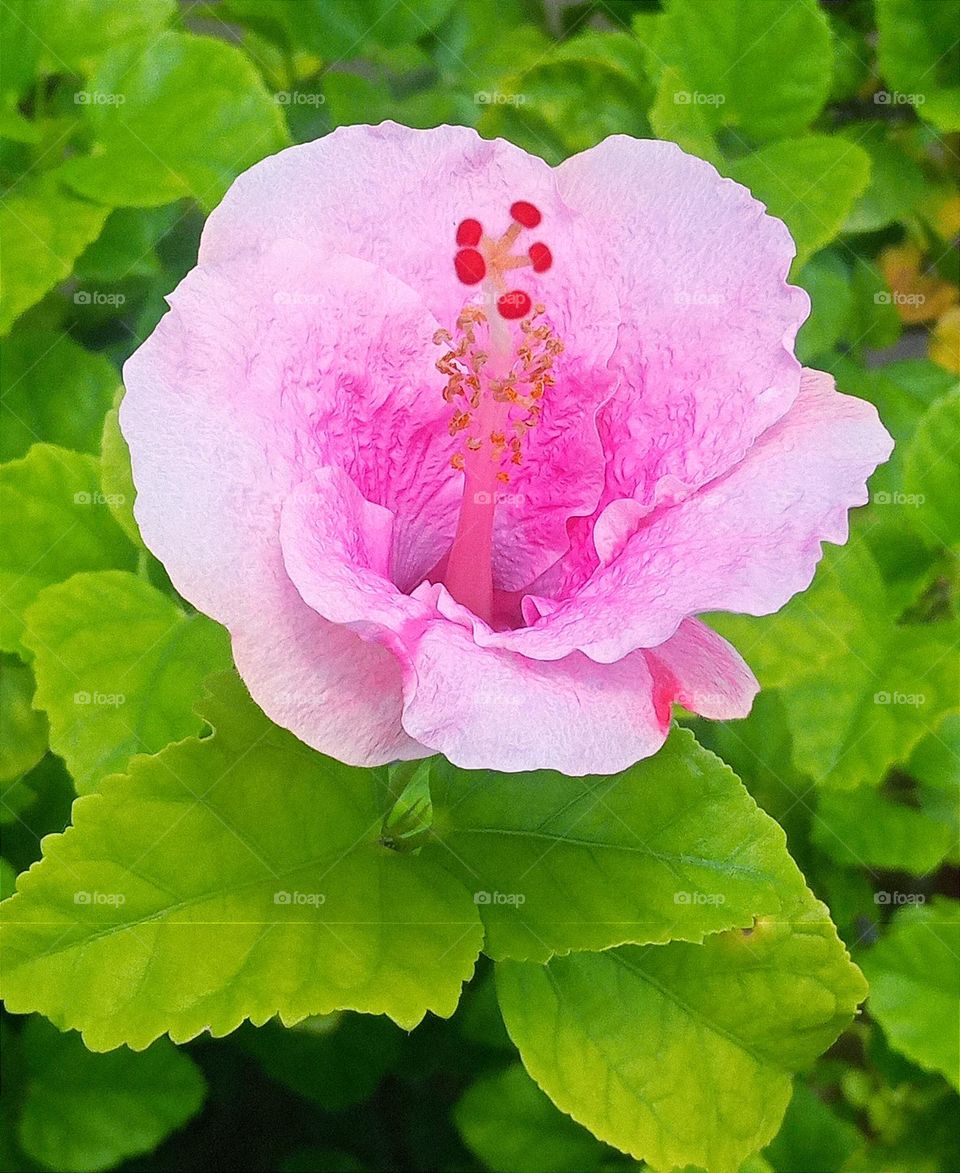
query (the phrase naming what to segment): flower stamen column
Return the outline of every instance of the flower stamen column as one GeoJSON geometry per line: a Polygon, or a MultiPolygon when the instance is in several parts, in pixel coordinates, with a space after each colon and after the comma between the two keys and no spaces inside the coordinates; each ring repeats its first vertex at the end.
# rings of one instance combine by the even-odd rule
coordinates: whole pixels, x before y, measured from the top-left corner
{"type": "MultiPolygon", "coordinates": [[[[494,515],[499,494],[511,478],[503,464],[521,465],[523,438],[539,419],[544,388],[553,382],[550,372],[554,358],[563,348],[547,325],[533,325],[546,309],[541,305],[533,306],[527,292],[507,289],[504,273],[527,265],[541,273],[553,264],[549,247],[538,241],[524,255],[518,256],[511,251],[521,231],[540,224],[540,211],[524,200],[511,205],[512,224],[498,240],[485,236],[478,220],[463,220],[457,231],[456,274],[465,285],[482,284],[485,308],[466,304],[457,322],[458,343],[442,357],[437,366],[449,378],[444,397],[456,406],[450,422],[451,435],[464,434],[464,448],[453,457],[452,466],[464,473],[464,490],[456,534],[448,557],[444,583],[451,596],[483,620],[492,624],[494,591],[492,561],[494,515]]],[[[453,343],[453,337],[446,331],[438,331],[436,342],[453,343]]]]}

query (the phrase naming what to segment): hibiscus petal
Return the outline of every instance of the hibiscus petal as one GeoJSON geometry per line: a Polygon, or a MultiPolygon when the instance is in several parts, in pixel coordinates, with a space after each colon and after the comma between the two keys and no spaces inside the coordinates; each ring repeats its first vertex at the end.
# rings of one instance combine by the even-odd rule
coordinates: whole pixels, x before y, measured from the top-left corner
{"type": "Polygon", "coordinates": [[[336,463],[345,468],[367,496],[398,516],[397,575],[415,584],[448,547],[455,526],[459,492],[449,466],[452,447],[432,336],[437,324],[408,287],[356,258],[311,253],[295,242],[279,242],[266,251],[194,270],[170,297],[172,310],[124,368],[128,391],[120,421],[132,447],[136,477],[145,483],[136,505],[150,546],[175,567],[180,560],[188,597],[216,617],[229,618],[236,581],[254,572],[260,545],[275,545],[280,502],[312,469],[336,463]],[[163,391],[146,387],[162,379],[163,391]]]}
{"type": "Polygon", "coordinates": [[[682,152],[675,144],[614,136],[563,163],[556,172],[564,199],[583,214],[583,231],[590,231],[596,252],[595,261],[617,291],[623,317],[617,351],[612,364],[622,384],[601,415],[600,429],[609,463],[605,501],[633,495],[643,504],[674,503],[730,468],[760,435],[783,415],[798,394],[801,369],[791,350],[797,331],[810,310],[806,292],[785,282],[796,247],[782,222],[769,216],[747,189],[719,175],[710,164],[682,152]]]}
{"type": "Polygon", "coordinates": [[[657,510],[638,521],[635,534],[620,543],[620,554],[596,571],[578,595],[560,602],[532,627],[510,632],[474,632],[478,642],[545,659],[561,658],[577,648],[599,662],[615,662],[637,648],[655,648],[671,637],[685,617],[718,609],[757,615],[772,613],[811,582],[825,540],[842,544],[848,533],[848,509],[867,502],[866,478],[892,451],[892,443],[872,404],[836,392],[832,376],[805,369],[800,394],[790,411],[762,437],[734,469],[679,505],[657,510]]]}
{"type": "Polygon", "coordinates": [[[755,689],[755,681],[732,648],[707,628],[690,621],[656,655],[639,652],[615,665],[599,665],[578,653],[556,662],[538,663],[512,653],[479,648],[470,636],[472,617],[439,587],[420,587],[412,598],[397,591],[388,578],[392,517],[387,511],[366,501],[343,471],[325,468],[290,495],[284,505],[281,534],[287,570],[304,600],[316,611],[393,650],[404,667],[407,684],[403,724],[412,738],[464,766],[520,771],[533,762],[574,774],[616,771],[659,748],[664,739],[673,699],[716,706],[719,693],[725,715],[741,715],[745,679],[755,689]]]}
{"type": "Polygon", "coordinates": [[[427,622],[436,615],[436,608],[418,598],[401,592],[391,580],[390,570],[393,542],[394,516],[387,510],[366,500],[351,479],[341,469],[322,468],[287,497],[282,510],[280,537],[286,570],[305,602],[326,619],[349,626],[355,632],[402,650],[399,634],[412,624],[427,622]]]}
{"type": "Polygon", "coordinates": [[[308,743],[350,762],[372,764],[417,751],[400,726],[400,671],[391,653],[319,618],[294,591],[283,566],[279,536],[281,503],[312,468],[334,458],[410,523],[395,543],[394,556],[414,578],[436,560],[451,537],[456,515],[456,486],[450,485],[432,331],[436,324],[410,289],[356,258],[316,257],[299,246],[280,243],[269,250],[193,271],[171,298],[172,309],[124,368],[127,394],[121,408],[121,425],[131,447],[138,519],[144,538],[184,597],[231,629],[238,666],[258,704],[308,743]],[[436,406],[438,451],[419,443],[430,408],[422,406],[423,397],[436,406]]]}
{"type": "MultiPolygon", "coordinates": [[[[317,249],[345,253],[370,261],[416,290],[441,324],[450,331],[471,291],[456,278],[453,263],[456,227],[467,216],[477,218],[488,233],[496,237],[510,225],[509,206],[519,198],[533,202],[542,214],[542,231],[555,258],[551,269],[538,275],[531,267],[518,270],[517,285],[547,307],[547,319],[566,347],[555,365],[556,385],[551,389],[542,422],[526,439],[523,465],[511,469],[511,482],[495,519],[493,571],[497,588],[512,592],[528,586],[568,549],[567,519],[593,512],[603,485],[603,455],[594,417],[614,386],[606,364],[616,344],[620,312],[615,292],[595,254],[591,229],[562,200],[554,171],[542,160],[503,140],[484,140],[471,128],[446,126],[422,131],[387,122],[377,126],[345,126],[322,138],[265,159],[239,177],[206,223],[199,258],[203,266],[285,236],[317,249]]],[[[517,251],[529,246],[525,236],[517,251]]],[[[462,479],[450,477],[459,490],[462,479]]]]}
{"type": "Polygon", "coordinates": [[[655,696],[659,705],[668,705],[676,701],[690,711],[709,718],[724,720],[748,716],[759,687],[758,682],[741,656],[728,642],[698,619],[685,619],[673,636],[660,646],[645,652],[655,683],[655,696]]]}
{"type": "Polygon", "coordinates": [[[552,268],[538,275],[531,267],[521,270],[522,285],[533,300],[549,304],[559,332],[570,341],[576,328],[578,351],[585,355],[610,350],[606,332],[615,325],[616,304],[607,291],[609,283],[596,265],[585,266],[593,248],[588,233],[560,195],[554,170],[539,158],[506,141],[482,139],[471,127],[447,126],[418,130],[387,121],[375,126],[342,126],[324,137],[269,156],[238,177],[205,225],[198,258],[203,265],[284,237],[370,261],[416,290],[436,317],[448,327],[456,318],[469,290],[455,277],[456,228],[465,217],[477,218],[489,236],[497,236],[510,226],[510,206],[520,198],[534,203],[542,215],[542,229],[555,259],[552,268]]]}
{"type": "Polygon", "coordinates": [[[261,606],[231,628],[235,664],[253,698],[273,721],[296,734],[306,744],[352,766],[378,766],[395,760],[425,757],[433,752],[414,741],[401,727],[402,689],[400,668],[394,655],[383,646],[363,640],[347,628],[325,621],[304,603],[278,567],[273,588],[262,596],[261,606]]]}
{"type": "Polygon", "coordinates": [[[612,665],[600,665],[577,653],[557,662],[536,662],[506,651],[479,648],[465,629],[442,619],[427,626],[411,649],[412,669],[407,673],[403,725],[411,737],[441,752],[459,767],[517,772],[534,768],[554,769],[573,776],[618,772],[658,750],[665,740],[670,720],[655,708],[653,678],[643,653],[636,653],[612,665]]]}

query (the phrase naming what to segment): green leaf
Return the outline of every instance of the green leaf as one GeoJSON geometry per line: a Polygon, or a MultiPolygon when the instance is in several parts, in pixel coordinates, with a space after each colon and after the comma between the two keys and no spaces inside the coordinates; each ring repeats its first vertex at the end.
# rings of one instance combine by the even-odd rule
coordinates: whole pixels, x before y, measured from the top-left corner
{"type": "MultiPolygon", "coordinates": [[[[904,473],[904,457],[909,448],[909,442],[929,406],[956,383],[954,376],[927,360],[908,360],[891,363],[878,370],[865,369],[849,357],[836,359],[832,363],[839,391],[875,402],[885,426],[895,440],[895,447],[890,459],[873,473],[868,483],[873,506],[866,515],[870,522],[863,535],[881,571],[887,588],[889,609],[903,611],[915,602],[924,579],[933,570],[937,551],[921,526],[919,495],[908,493],[904,473]]],[[[891,305],[879,307],[897,314],[891,305]]],[[[853,284],[859,283],[855,267],[853,284]]]]}
{"type": "Polygon", "coordinates": [[[0,825],[3,831],[3,852],[18,872],[26,870],[40,855],[40,843],[44,835],[62,831],[69,821],[71,805],[76,796],[70,777],[60,758],[48,752],[35,767],[18,782],[0,787],[0,825]]]}
{"type": "Polygon", "coordinates": [[[0,7],[0,93],[5,101],[13,103],[28,89],[35,79],[41,48],[34,0],[6,0],[0,7]]]}
{"type": "Polygon", "coordinates": [[[31,707],[35,686],[33,674],[29,667],[14,657],[0,654],[0,728],[4,736],[0,744],[0,783],[15,779],[31,770],[48,751],[48,730],[46,716],[31,707]]]}
{"type": "Polygon", "coordinates": [[[920,783],[927,787],[952,790],[960,785],[960,715],[947,718],[939,728],[931,732],[916,748],[908,764],[908,773],[920,783]]]}
{"type": "MultiPolygon", "coordinates": [[[[18,777],[11,781],[5,781],[0,787],[0,825],[7,828],[23,822],[23,813],[36,801],[36,795],[25,778],[18,777]]],[[[33,776],[31,771],[27,778],[33,776]]]]}
{"type": "Polygon", "coordinates": [[[826,856],[815,856],[812,872],[816,874],[816,881],[820,895],[828,907],[842,937],[858,940],[865,931],[873,931],[878,917],[877,893],[864,872],[827,866],[826,856]]]}
{"type": "Polygon", "coordinates": [[[876,14],[879,37],[878,49],[880,72],[890,89],[885,92],[888,105],[905,104],[942,131],[960,131],[960,53],[958,47],[957,29],[960,25],[960,0],[876,0],[876,14]]]}
{"type": "Polygon", "coordinates": [[[925,178],[919,166],[882,124],[857,124],[842,134],[842,139],[866,150],[870,158],[870,184],[851,212],[844,226],[844,231],[856,233],[876,231],[895,221],[904,222],[914,215],[926,192],[925,178]]]}
{"type": "Polygon", "coordinates": [[[494,7],[485,0],[458,0],[439,31],[431,52],[445,83],[461,89],[469,96],[473,108],[480,93],[497,88],[498,80],[508,71],[512,74],[521,73],[547,58],[558,45],[543,32],[542,21],[531,23],[529,0],[503,0],[494,7]]]}
{"type": "Polygon", "coordinates": [[[318,1019],[308,1019],[291,1029],[271,1022],[257,1029],[246,1024],[236,1033],[236,1043],[259,1062],[266,1074],[301,1096],[319,1104],[325,1112],[338,1112],[370,1097],[398,1056],[402,1034],[389,1020],[378,1016],[350,1014],[318,1019]]]}
{"type": "Polygon", "coordinates": [[[514,1049],[504,1025],[497,1000],[493,970],[471,983],[464,1001],[458,1010],[456,1022],[464,1039],[477,1046],[498,1051],[507,1051],[514,1055],[514,1049]]]}
{"type": "MultiPolygon", "coordinates": [[[[852,306],[847,328],[847,338],[850,348],[862,360],[865,349],[892,346],[899,338],[902,332],[902,324],[891,294],[883,278],[873,265],[860,256],[853,263],[852,306]]],[[[880,371],[871,371],[871,376],[881,375],[880,371]]]]}
{"type": "Polygon", "coordinates": [[[81,794],[93,788],[103,776],[125,769],[132,754],[157,752],[169,743],[199,732],[200,720],[193,709],[208,676],[231,665],[227,631],[201,614],[186,615],[175,603],[144,580],[127,572],[78,573],[66,582],[46,588],[27,611],[23,641],[33,654],[37,683],[36,704],[49,715],[51,747],[63,757],[81,794]]]}
{"type": "Polygon", "coordinates": [[[14,109],[0,109],[0,140],[7,139],[11,142],[34,145],[38,144],[42,138],[42,129],[14,109]]]}
{"type": "Polygon", "coordinates": [[[917,509],[916,521],[927,538],[942,546],[960,545],[960,391],[954,391],[935,403],[922,418],[906,453],[904,474],[907,493],[922,499],[917,509]]]}
{"type": "Polygon", "coordinates": [[[0,858],[0,901],[4,900],[13,893],[15,887],[16,877],[16,872],[12,865],[5,859],[0,858]]]}
{"type": "Polygon", "coordinates": [[[599,1169],[609,1150],[568,1117],[560,1112],[517,1063],[501,1072],[481,1078],[470,1086],[455,1108],[454,1119],[465,1143],[486,1168],[498,1173],[580,1173],[599,1169]]]}
{"type": "Polygon", "coordinates": [[[432,765],[430,759],[421,759],[392,765],[388,771],[389,786],[392,794],[398,795],[384,823],[383,832],[384,842],[400,850],[413,850],[420,847],[433,822],[433,809],[430,788],[432,765]]]}
{"type": "Polygon", "coordinates": [[[777,1173],[795,1173],[801,1169],[806,1173],[835,1173],[860,1145],[861,1137],[856,1127],[838,1116],[806,1085],[798,1082],[779,1133],[766,1151],[766,1156],[777,1173]]]}
{"type": "Polygon", "coordinates": [[[602,1139],[661,1170],[693,1163],[717,1173],[734,1173],[744,1159],[774,1137],[791,1096],[791,1075],[832,1044],[867,991],[861,975],[847,956],[822,905],[811,897],[795,869],[784,893],[786,910],[778,919],[760,919],[752,930],[718,933],[699,945],[680,943],[650,947],[627,946],[601,953],[580,953],[553,959],[545,966],[513,961],[497,963],[498,991],[506,1024],[528,1071],[558,1107],[602,1139]]]}
{"type": "MultiPolygon", "coordinates": [[[[932,723],[957,708],[955,656],[960,634],[958,622],[896,626],[892,615],[877,624],[865,622],[862,648],[847,644],[836,648],[837,654],[818,683],[810,673],[785,691],[785,701],[794,733],[796,762],[823,785],[844,788],[880,783],[889,767],[903,763],[932,723]]],[[[825,642],[833,643],[828,629],[824,629],[825,642]]]]}
{"type": "Polygon", "coordinates": [[[307,50],[330,62],[362,56],[371,45],[402,45],[426,35],[441,22],[453,6],[455,0],[419,0],[415,8],[392,0],[273,0],[266,6],[259,0],[226,0],[222,7],[225,15],[246,24],[292,49],[307,50]]]}
{"type": "Polygon", "coordinates": [[[26,1092],[18,1127],[19,1140],[26,1153],[47,1167],[69,1173],[89,1173],[113,1167],[129,1157],[152,1150],[168,1135],[198,1113],[205,1095],[205,1082],[195,1063],[165,1039],[138,1055],[124,1048],[109,1055],[91,1055],[76,1034],[62,1034],[44,1020],[34,1017],[27,1022],[20,1039],[27,1069],[26,1092]]]}
{"type": "Polygon", "coordinates": [[[426,860],[393,852],[379,843],[386,796],[375,772],[345,766],[309,750],[258,712],[234,677],[223,677],[201,710],[216,734],[173,744],[156,756],[134,758],[127,774],[104,781],[99,791],[74,803],[74,826],[44,841],[44,859],[20,880],[20,891],[5,904],[3,994],[12,1013],[41,1012],[63,1029],[80,1029],[89,1048],[102,1051],[124,1043],[140,1049],[164,1032],[180,1043],[206,1030],[215,1036],[227,1034],[247,1018],[259,1025],[278,1014],[285,1024],[344,1008],[387,1015],[409,1030],[428,1012],[451,1015],[480,948],[482,929],[471,896],[446,873],[426,860]]]}
{"type": "Polygon", "coordinates": [[[855,537],[843,548],[828,547],[811,589],[791,600],[778,614],[760,619],[729,615],[715,615],[710,621],[735,644],[753,668],[764,687],[780,687],[793,737],[795,764],[823,786],[842,788],[880,784],[890,766],[905,762],[929,728],[960,707],[956,689],[955,650],[960,634],[958,621],[917,624],[899,624],[899,607],[887,589],[865,542],[855,537]]]}
{"type": "Polygon", "coordinates": [[[25,458],[0,465],[0,597],[0,649],[20,652],[23,614],[40,590],[77,572],[113,568],[134,568],[137,554],[112,517],[100,490],[98,461],[91,457],[43,443],[33,446],[25,458]]]}
{"type": "Polygon", "coordinates": [[[928,1173],[941,1173],[960,1168],[960,1142],[957,1137],[957,1119],[960,1108],[955,1094],[929,1104],[925,1103],[931,1097],[924,1090],[908,1085],[895,1088],[883,1089],[869,1106],[871,1116],[882,1125],[885,1135],[864,1146],[846,1162],[842,1173],[928,1173]]]}
{"type": "Polygon", "coordinates": [[[486,928],[485,952],[495,958],[546,960],[553,953],[607,948],[620,944],[702,940],[707,933],[750,925],[756,915],[782,915],[781,891],[785,871],[793,871],[780,828],[759,810],[734,774],[718,759],[700,747],[687,730],[676,730],[659,753],[619,775],[591,779],[567,778],[555,773],[501,774],[457,770],[438,759],[431,782],[435,821],[425,855],[450,870],[473,894],[486,928]]]}
{"type": "Polygon", "coordinates": [[[100,453],[101,465],[101,480],[105,498],[117,522],[131,540],[139,547],[143,545],[133,510],[136,494],[132,473],[129,450],[119,426],[118,407],[113,407],[105,416],[102,432],[100,453]]]}
{"type": "MultiPolygon", "coordinates": [[[[918,510],[915,500],[908,503],[896,494],[907,494],[907,486],[904,472],[905,454],[909,451],[911,438],[933,403],[956,385],[955,377],[927,360],[905,360],[889,364],[879,370],[865,370],[850,361],[837,370],[838,386],[843,392],[867,399],[876,405],[884,425],[894,438],[896,446],[890,459],[875,472],[870,481],[874,503],[885,505],[885,510],[913,520],[918,510]]],[[[902,520],[896,526],[902,529],[902,520]]]]}
{"type": "Polygon", "coordinates": [[[826,251],[814,255],[798,274],[797,281],[811,296],[811,314],[801,328],[796,341],[796,356],[805,364],[832,350],[844,335],[851,304],[850,270],[836,252],[826,251]]]}
{"type": "Polygon", "coordinates": [[[838,865],[903,871],[921,876],[935,868],[947,857],[952,841],[951,827],[918,808],[895,802],[870,787],[851,793],[826,791],[820,794],[812,830],[814,840],[838,865]]]}
{"type": "Polygon", "coordinates": [[[0,458],[4,461],[24,456],[34,442],[46,441],[84,452],[97,453],[104,419],[119,384],[118,372],[107,359],[80,346],[65,332],[32,330],[15,333],[0,344],[0,364],[4,373],[4,389],[0,403],[0,458]]]}
{"type": "Polygon", "coordinates": [[[867,618],[863,612],[877,611],[883,605],[884,589],[878,571],[864,542],[853,537],[844,547],[826,546],[811,586],[773,615],[761,617],[716,612],[708,621],[735,644],[759,676],[764,689],[788,686],[809,670],[818,670],[839,654],[840,649],[860,639],[867,618]],[[825,616],[830,616],[825,632],[822,624],[825,616]]]}
{"type": "Polygon", "coordinates": [[[823,108],[829,94],[833,66],[829,23],[813,0],[802,0],[773,12],[769,0],[670,0],[657,48],[666,65],[676,66],[692,104],[700,104],[711,127],[733,127],[761,141],[797,134],[805,130],[823,108]]]}
{"type": "MultiPolygon", "coordinates": [[[[118,208],[111,213],[100,236],[90,245],[78,260],[75,269],[75,278],[89,288],[79,292],[88,294],[90,286],[115,284],[131,278],[156,278],[159,274],[159,266],[155,252],[155,246],[164,234],[175,226],[178,214],[176,208],[165,207],[158,209],[118,208]]],[[[83,304],[75,295],[76,304],[83,304]]]]}
{"type": "Polygon", "coordinates": [[[748,187],[767,207],[770,214],[784,220],[797,244],[797,266],[801,267],[814,252],[828,244],[838,235],[856,200],[867,187],[870,171],[869,156],[862,148],[825,135],[811,135],[807,137],[777,142],[727,164],[726,174],[748,187]]]}
{"type": "Polygon", "coordinates": [[[661,74],[654,102],[649,111],[650,125],[659,139],[676,142],[683,150],[721,166],[721,157],[713,138],[714,120],[706,111],[711,108],[694,101],[679,72],[675,67],[665,67],[661,74]]]}
{"type": "Polygon", "coordinates": [[[270,98],[253,64],[233,46],[213,39],[168,32],[146,45],[136,43],[116,45],[105,57],[90,82],[91,92],[113,98],[81,106],[96,142],[92,155],[70,158],[58,172],[77,192],[121,206],[150,207],[191,195],[208,211],[217,204],[234,178],[258,160],[286,145],[288,138],[279,106],[270,98]]]}
{"type": "Polygon", "coordinates": [[[33,0],[36,10],[41,16],[43,47],[43,66],[47,72],[87,74],[94,63],[114,46],[137,38],[154,37],[176,14],[175,0],[138,0],[134,5],[127,0],[70,0],[66,5],[59,0],[33,0]]]}
{"type": "Polygon", "coordinates": [[[862,8],[854,11],[832,8],[827,11],[834,42],[834,67],[831,100],[835,102],[855,101],[870,81],[871,75],[870,57],[872,56],[862,28],[856,26],[859,19],[869,14],[862,8]]]}
{"type": "Polygon", "coordinates": [[[505,137],[553,164],[592,146],[611,133],[624,133],[644,138],[650,132],[645,112],[653,96],[643,73],[643,55],[634,40],[625,34],[612,35],[588,32],[552,48],[547,55],[538,55],[531,69],[500,78],[487,89],[480,89],[474,94],[482,112],[478,127],[485,137],[505,137]]]}
{"type": "Polygon", "coordinates": [[[335,126],[373,124],[386,118],[394,100],[385,82],[378,82],[354,73],[332,71],[323,77],[323,101],[325,109],[335,126]]]}
{"type": "MultiPolygon", "coordinates": [[[[100,233],[110,209],[77,197],[64,188],[49,174],[25,176],[0,198],[0,235],[4,241],[2,283],[0,298],[0,335],[6,334],[15,320],[54,286],[70,275],[75,260],[100,233]]],[[[91,198],[99,199],[102,193],[94,191],[91,198]]]]}
{"type": "Polygon", "coordinates": [[[960,1037],[950,1024],[956,1024],[960,999],[960,902],[939,897],[928,905],[913,905],[898,912],[887,935],[862,956],[862,965],[870,983],[869,1012],[881,1025],[892,1047],[925,1070],[941,1073],[955,1088],[960,1087],[960,1037]]]}
{"type": "Polygon", "coordinates": [[[793,740],[781,694],[773,689],[765,689],[755,699],[749,716],[745,719],[725,722],[697,719],[691,724],[694,734],[700,743],[728,764],[763,810],[778,822],[786,833],[789,852],[804,870],[807,860],[812,798],[812,780],[793,765],[793,740]]]}

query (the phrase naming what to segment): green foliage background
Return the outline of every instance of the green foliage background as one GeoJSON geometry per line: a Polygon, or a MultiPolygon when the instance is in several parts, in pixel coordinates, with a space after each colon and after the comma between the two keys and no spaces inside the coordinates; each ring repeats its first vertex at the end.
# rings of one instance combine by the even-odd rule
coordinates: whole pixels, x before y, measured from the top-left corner
{"type": "Polygon", "coordinates": [[[655,1167],[787,1173],[951,1173],[960,1168],[958,1081],[960,709],[957,678],[960,421],[958,296],[960,0],[610,0],[578,4],[502,0],[0,0],[1,461],[0,893],[5,903],[0,1169],[482,1170],[537,1173],[655,1167]],[[388,118],[416,126],[464,122],[557,162],[613,133],[672,139],[747,186],[790,226],[799,247],[793,275],[814,300],[797,348],[804,362],[834,372],[841,389],[874,401],[897,443],[843,549],[829,548],[811,589],[771,618],[712,617],[754,667],[765,689],[748,721],[722,724],[684,718],[661,754],[617,779],[477,777],[436,762],[400,770],[352,771],[309,751],[258,713],[232,675],[226,633],[180,600],[137,534],[127,455],[116,421],[120,365],[163,315],[165,296],[194,263],[201,224],[236,175],[261,157],[339,126],[388,118]],[[311,920],[275,891],[315,892],[320,882],[337,915],[311,920]],[[525,904],[477,901],[476,892],[525,893],[525,904]],[[845,957],[823,904],[869,987],[845,957]]]}

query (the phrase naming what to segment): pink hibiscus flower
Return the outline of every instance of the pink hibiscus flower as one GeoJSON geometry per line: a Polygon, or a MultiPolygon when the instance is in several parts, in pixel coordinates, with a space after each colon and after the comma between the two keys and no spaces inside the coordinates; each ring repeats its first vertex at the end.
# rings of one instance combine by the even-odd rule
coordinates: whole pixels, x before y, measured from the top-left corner
{"type": "Polygon", "coordinates": [[[706,610],[771,613],[810,583],[824,541],[846,541],[848,508],[866,502],[865,479],[892,447],[872,405],[838,394],[829,375],[802,369],[791,350],[809,298],[784,281],[795,249],[786,228],[744,189],[671,144],[616,136],[554,169],[514,146],[456,126],[418,132],[390,123],[346,128],[263,161],[238,179],[204,228],[199,262],[170,298],[171,310],[126,366],[121,425],[131,448],[140,530],[183,596],[230,628],[237,668],[265,713],[313,747],[349,763],[370,765],[442,752],[458,766],[512,771],[548,767],[575,774],[619,771],[663,744],[673,701],[710,718],[747,715],[758,685],[737,651],[695,617],[706,610]]]}

